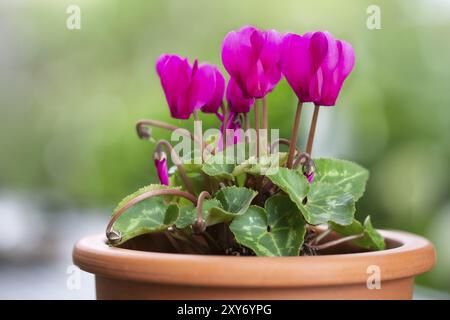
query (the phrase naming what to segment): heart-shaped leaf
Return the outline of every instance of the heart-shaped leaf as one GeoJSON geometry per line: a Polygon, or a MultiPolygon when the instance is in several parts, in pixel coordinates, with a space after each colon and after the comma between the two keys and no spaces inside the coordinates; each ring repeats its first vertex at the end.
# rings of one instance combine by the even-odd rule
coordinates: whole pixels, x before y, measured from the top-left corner
{"type": "Polygon", "coordinates": [[[219,223],[226,221],[231,221],[235,217],[241,215],[246,211],[257,194],[257,192],[251,189],[240,187],[233,186],[231,187],[226,187],[221,189],[215,194],[214,199],[220,202],[220,206],[215,206],[211,207],[206,217],[206,222],[207,226],[213,225],[219,223]]]}
{"type": "Polygon", "coordinates": [[[330,159],[321,158],[314,160],[316,169],[314,181],[328,183],[339,187],[344,191],[350,193],[356,202],[364,193],[367,181],[369,177],[369,173],[368,170],[353,162],[344,160],[330,159]]]}
{"type": "Polygon", "coordinates": [[[355,208],[353,197],[350,193],[344,192],[340,187],[317,181],[310,185],[304,175],[300,171],[284,168],[280,168],[276,174],[267,176],[270,180],[288,195],[293,202],[297,205],[307,222],[314,225],[326,223],[332,221],[343,225],[350,224],[353,219],[355,208]]]}
{"type": "MultiPolygon", "coordinates": [[[[150,191],[159,190],[180,189],[179,187],[175,187],[171,186],[171,187],[163,185],[157,184],[152,184],[141,188],[135,192],[127,196],[123,199],[121,201],[113,211],[112,214],[113,215],[127,203],[132,199],[135,198],[140,195],[150,191]]],[[[168,195],[166,196],[161,196],[168,201],[174,197],[168,195]]]]}
{"type": "Polygon", "coordinates": [[[307,180],[305,176],[301,173],[297,171],[286,168],[279,168],[277,173],[267,176],[270,180],[282,190],[300,207],[309,190],[309,185],[307,180]]]}
{"type": "Polygon", "coordinates": [[[352,241],[353,244],[366,249],[377,250],[385,250],[385,243],[384,239],[381,235],[377,230],[373,228],[371,221],[370,216],[367,216],[365,220],[363,226],[359,221],[355,220],[349,225],[345,226],[340,225],[335,223],[330,223],[330,228],[338,233],[343,236],[349,236],[354,235],[363,234],[363,237],[352,241]]]}
{"type": "Polygon", "coordinates": [[[327,183],[319,182],[315,182],[310,186],[310,190],[305,201],[303,201],[300,205],[297,203],[306,220],[309,223],[314,225],[326,223],[330,221],[343,225],[351,224],[354,216],[355,208],[355,203],[353,197],[350,193],[344,192],[340,187],[327,183]]]}
{"type": "Polygon", "coordinates": [[[295,204],[285,195],[275,195],[268,199],[265,204],[265,209],[257,206],[250,206],[244,214],[235,218],[230,225],[230,228],[239,243],[253,250],[259,256],[298,256],[305,234],[305,222],[301,217],[295,204]]]}
{"type": "Polygon", "coordinates": [[[169,226],[173,225],[178,218],[179,214],[179,210],[178,205],[173,203],[169,204],[165,201],[164,196],[156,196],[142,200],[125,211],[114,223],[112,227],[113,230],[120,233],[121,237],[120,241],[114,243],[114,245],[119,245],[132,238],[146,233],[157,232],[166,230],[169,226]]]}

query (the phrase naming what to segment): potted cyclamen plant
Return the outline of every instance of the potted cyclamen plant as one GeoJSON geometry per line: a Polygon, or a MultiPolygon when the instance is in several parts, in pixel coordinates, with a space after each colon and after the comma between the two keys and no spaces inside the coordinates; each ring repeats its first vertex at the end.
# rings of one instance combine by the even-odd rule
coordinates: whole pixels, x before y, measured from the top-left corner
{"type": "Polygon", "coordinates": [[[200,125],[192,132],[155,120],[142,120],[137,123],[138,136],[151,141],[149,128],[154,126],[172,130],[177,138],[188,143],[188,152],[179,155],[180,148],[165,140],[157,141],[154,158],[160,183],[147,186],[122,200],[113,212],[105,234],[88,237],[79,241],[74,250],[74,261],[82,269],[96,274],[97,298],[210,299],[215,298],[250,299],[411,298],[415,276],[431,269],[435,262],[434,246],[421,237],[403,232],[375,230],[368,216],[363,223],[355,220],[355,203],[363,195],[369,174],[366,169],[350,161],[311,157],[320,106],[334,106],[344,81],[353,69],[355,57],[352,46],[326,32],[281,35],[274,30],[262,31],[247,25],[240,30],[228,33],[223,42],[222,61],[230,76],[226,89],[224,77],[216,66],[189,62],[175,55],[164,54],[157,60],[156,67],[173,119],[193,119],[197,125],[198,112],[210,113],[221,121],[221,129],[204,137],[200,125]],[[268,142],[268,109],[266,97],[284,76],[298,98],[290,139],[278,138],[268,142]],[[296,146],[302,109],[304,103],[313,103],[314,110],[305,152],[296,146]],[[166,151],[175,166],[169,169],[166,151]],[[285,152],[279,151],[279,144],[285,145],[285,152]],[[250,121],[249,113],[255,117],[250,121]]]}

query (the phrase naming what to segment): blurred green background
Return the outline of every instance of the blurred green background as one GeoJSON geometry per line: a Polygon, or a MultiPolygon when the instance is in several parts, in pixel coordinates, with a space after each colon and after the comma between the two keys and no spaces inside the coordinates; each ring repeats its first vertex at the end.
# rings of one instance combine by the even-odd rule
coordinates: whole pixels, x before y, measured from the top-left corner
{"type": "MultiPolygon", "coordinates": [[[[163,51],[218,64],[223,71],[220,56],[222,39],[228,31],[246,24],[299,33],[315,30],[327,30],[353,44],[356,54],[356,67],[346,83],[336,107],[323,109],[319,119],[315,150],[315,156],[332,156],[357,161],[370,169],[371,175],[366,194],[358,206],[361,218],[370,213],[376,226],[411,231],[425,236],[434,242],[438,251],[438,265],[432,272],[420,278],[419,283],[442,290],[450,291],[450,56],[450,0],[404,1],[349,0],[345,1],[248,1],[238,0],[218,1],[204,0],[190,1],[49,0],[45,1],[6,1],[0,9],[0,190],[10,193],[26,193],[42,199],[48,213],[58,214],[64,208],[84,210],[96,208],[104,215],[125,195],[156,179],[151,159],[153,146],[136,138],[134,122],[141,118],[159,119],[190,128],[191,123],[171,120],[154,67],[157,58],[163,51]],[[66,29],[66,8],[70,3],[81,7],[81,30],[66,29]],[[368,5],[380,6],[382,30],[369,30],[366,25],[368,5]]],[[[293,117],[296,98],[283,79],[269,97],[270,125],[281,129],[281,135],[288,136],[293,117]]],[[[312,108],[307,105],[300,140],[303,146],[312,108]]],[[[154,130],[155,136],[169,138],[166,132],[154,130]]],[[[203,117],[211,125],[219,125],[213,117],[203,117]]]]}

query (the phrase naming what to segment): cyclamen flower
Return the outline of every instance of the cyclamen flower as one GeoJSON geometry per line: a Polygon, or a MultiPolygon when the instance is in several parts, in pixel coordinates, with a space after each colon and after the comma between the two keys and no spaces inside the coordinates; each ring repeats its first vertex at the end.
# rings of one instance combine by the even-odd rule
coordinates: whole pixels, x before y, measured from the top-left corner
{"type": "Polygon", "coordinates": [[[154,162],[160,182],[163,185],[169,185],[169,177],[167,165],[167,158],[165,153],[163,152],[156,152],[154,156],[154,162]]]}
{"type": "Polygon", "coordinates": [[[307,33],[302,36],[290,33],[283,36],[281,66],[283,74],[301,102],[313,102],[318,105],[334,106],[344,81],[351,71],[354,65],[354,54],[352,46],[344,41],[336,40],[329,32],[316,32],[314,33],[307,33]]]}
{"type": "Polygon", "coordinates": [[[251,99],[245,98],[242,91],[234,79],[230,78],[227,86],[226,95],[226,99],[231,112],[238,113],[248,113],[253,105],[255,100],[252,97],[251,99]]]}
{"type": "Polygon", "coordinates": [[[186,58],[182,58],[176,55],[163,54],[158,60],[156,64],[156,69],[161,81],[162,86],[167,100],[172,117],[179,119],[188,119],[195,109],[205,108],[205,112],[215,112],[220,105],[223,97],[225,80],[216,67],[208,64],[199,65],[196,59],[192,67],[186,58]]]}
{"type": "Polygon", "coordinates": [[[225,89],[225,78],[217,67],[213,65],[207,64],[201,64],[199,67],[198,74],[197,76],[201,78],[197,83],[203,86],[206,93],[206,103],[201,107],[201,111],[207,113],[216,113],[223,102],[223,98],[225,89]]]}
{"type": "Polygon", "coordinates": [[[222,49],[222,59],[224,66],[227,71],[235,80],[247,98],[262,98],[270,92],[281,79],[281,72],[279,64],[281,52],[281,37],[277,31],[273,30],[262,31],[250,26],[246,26],[237,31],[232,31],[227,34],[223,42],[222,49]]]}
{"type": "Polygon", "coordinates": [[[332,69],[327,67],[320,67],[313,80],[311,87],[312,94],[316,97],[314,103],[318,105],[327,106],[334,106],[344,82],[354,67],[355,59],[354,51],[351,45],[344,41],[338,40],[336,41],[338,52],[338,56],[336,68],[332,69]]]}

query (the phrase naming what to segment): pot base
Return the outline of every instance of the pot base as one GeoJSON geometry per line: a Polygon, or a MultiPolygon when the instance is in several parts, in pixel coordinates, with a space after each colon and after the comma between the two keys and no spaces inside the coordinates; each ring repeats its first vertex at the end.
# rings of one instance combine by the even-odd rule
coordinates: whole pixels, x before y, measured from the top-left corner
{"type": "Polygon", "coordinates": [[[96,289],[97,299],[104,300],[195,300],[337,300],[374,300],[383,299],[408,300],[412,299],[414,277],[383,282],[380,289],[376,289],[368,290],[366,284],[359,284],[339,286],[308,287],[290,288],[240,288],[218,287],[205,287],[170,285],[152,284],[107,278],[100,276],[96,276],[96,289]]]}

